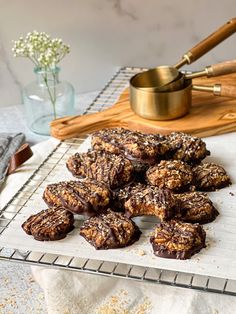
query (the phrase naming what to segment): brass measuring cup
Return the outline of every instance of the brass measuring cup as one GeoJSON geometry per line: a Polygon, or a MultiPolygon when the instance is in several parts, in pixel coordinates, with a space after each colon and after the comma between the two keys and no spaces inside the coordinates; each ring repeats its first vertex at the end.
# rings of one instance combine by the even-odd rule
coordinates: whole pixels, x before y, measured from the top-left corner
{"type": "Polygon", "coordinates": [[[183,116],[188,113],[191,105],[192,99],[192,81],[187,79],[186,79],[182,88],[176,91],[160,92],[142,89],[138,89],[130,84],[130,105],[132,110],[138,115],[146,119],[155,120],[170,120],[178,118],[183,116]]]}
{"type": "Polygon", "coordinates": [[[130,86],[130,101],[131,109],[138,115],[144,118],[152,120],[170,120],[179,118],[187,114],[191,108],[192,102],[192,90],[214,93],[212,94],[216,96],[229,97],[236,97],[236,86],[220,84],[210,85],[192,85],[191,79],[187,79],[184,81],[184,85],[182,89],[176,91],[164,92],[156,92],[150,91],[140,90],[138,94],[131,90],[135,88],[130,86]]]}
{"type": "MultiPolygon", "coordinates": [[[[213,77],[221,75],[231,74],[236,72],[236,60],[232,60],[230,61],[226,61],[212,65],[206,66],[203,70],[187,73],[179,72],[179,73],[178,77],[170,84],[166,84],[166,88],[169,86],[173,87],[167,90],[168,91],[173,91],[178,90],[183,88],[185,79],[192,79],[205,76],[209,78],[209,77],[213,77]]],[[[136,86],[137,90],[143,89],[141,90],[149,91],[164,92],[162,89],[153,87],[143,87],[137,88],[136,86]]]]}
{"type": "Polygon", "coordinates": [[[175,91],[184,87],[184,78],[180,75],[179,68],[186,64],[190,64],[198,59],[221,42],[227,38],[231,35],[236,31],[236,18],[233,18],[217,30],[188,51],[188,52],[184,54],[180,61],[179,61],[173,66],[160,66],[137,74],[131,78],[130,82],[130,86],[133,86],[135,88],[154,88],[159,91],[175,91]]]}

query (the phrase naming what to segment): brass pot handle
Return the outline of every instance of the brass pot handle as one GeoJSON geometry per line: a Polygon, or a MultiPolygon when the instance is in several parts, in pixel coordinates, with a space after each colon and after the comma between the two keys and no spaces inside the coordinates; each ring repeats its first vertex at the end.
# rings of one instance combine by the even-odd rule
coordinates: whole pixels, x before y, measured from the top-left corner
{"type": "Polygon", "coordinates": [[[185,64],[191,64],[209,51],[224,40],[234,33],[235,33],[236,29],[236,18],[232,18],[232,19],[222,26],[217,30],[210,35],[195,46],[185,53],[180,61],[174,65],[174,67],[179,68],[185,64]]]}

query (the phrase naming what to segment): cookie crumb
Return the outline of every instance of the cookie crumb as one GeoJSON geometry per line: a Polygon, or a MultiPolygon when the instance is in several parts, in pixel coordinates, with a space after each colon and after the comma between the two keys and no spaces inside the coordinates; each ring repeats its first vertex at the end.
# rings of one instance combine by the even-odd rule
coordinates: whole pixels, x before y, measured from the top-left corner
{"type": "Polygon", "coordinates": [[[149,301],[148,297],[144,297],[143,302],[136,307],[131,313],[134,314],[144,314],[149,313],[152,307],[150,300],[149,301]]]}
{"type": "Polygon", "coordinates": [[[142,256],[146,255],[146,252],[144,250],[140,249],[136,251],[136,254],[140,256],[142,256]]]}
{"type": "Polygon", "coordinates": [[[147,296],[143,296],[139,301],[138,299],[138,304],[134,306],[133,301],[130,297],[128,292],[122,289],[114,293],[116,294],[111,296],[98,308],[96,308],[96,314],[149,314],[152,307],[151,301],[150,300],[147,296]]]}

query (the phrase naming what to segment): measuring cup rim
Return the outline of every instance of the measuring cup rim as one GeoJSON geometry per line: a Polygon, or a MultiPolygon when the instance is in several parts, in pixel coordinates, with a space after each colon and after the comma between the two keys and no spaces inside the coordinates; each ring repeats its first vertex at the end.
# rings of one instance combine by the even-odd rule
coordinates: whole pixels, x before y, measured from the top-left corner
{"type": "Polygon", "coordinates": [[[173,91],[161,91],[151,90],[151,87],[150,89],[146,88],[140,88],[135,86],[131,84],[130,83],[130,87],[138,91],[138,92],[142,92],[143,94],[147,93],[145,94],[158,94],[162,95],[160,94],[174,93],[178,94],[178,92],[181,92],[186,89],[190,86],[192,87],[192,80],[190,79],[184,79],[184,87],[180,89],[173,91]]]}
{"type": "Polygon", "coordinates": [[[148,75],[152,73],[153,72],[154,74],[157,70],[166,69],[170,69],[176,71],[178,74],[179,76],[180,71],[174,67],[172,66],[164,65],[160,65],[162,66],[158,66],[158,67],[143,71],[144,72],[140,72],[131,77],[130,82],[131,85],[135,86],[135,80],[139,79],[140,77],[148,75]]]}

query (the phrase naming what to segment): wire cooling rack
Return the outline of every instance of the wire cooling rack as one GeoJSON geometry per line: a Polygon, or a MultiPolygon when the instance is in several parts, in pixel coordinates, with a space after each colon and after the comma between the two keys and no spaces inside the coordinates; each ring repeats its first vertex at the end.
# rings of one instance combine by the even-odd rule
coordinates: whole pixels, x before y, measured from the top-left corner
{"type": "MultiPolygon", "coordinates": [[[[229,295],[236,296],[236,281],[225,279],[181,272],[170,271],[154,268],[137,266],[91,259],[87,259],[50,254],[43,252],[35,252],[31,251],[23,252],[16,249],[12,249],[4,247],[0,247],[0,260],[23,263],[40,266],[71,270],[80,272],[135,280],[140,281],[198,290],[229,295]]],[[[41,184],[46,182],[48,178],[58,164],[62,162],[68,152],[79,147],[83,142],[86,137],[82,137],[74,139],[62,141],[51,153],[9,202],[0,212],[0,239],[2,234],[14,220],[21,210],[34,195],[41,184]]],[[[100,111],[112,105],[117,99],[122,91],[128,84],[130,77],[145,69],[137,68],[130,68],[126,67],[119,70],[87,109],[84,114],[100,111]]]]}

